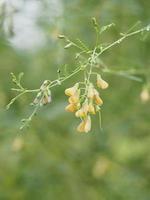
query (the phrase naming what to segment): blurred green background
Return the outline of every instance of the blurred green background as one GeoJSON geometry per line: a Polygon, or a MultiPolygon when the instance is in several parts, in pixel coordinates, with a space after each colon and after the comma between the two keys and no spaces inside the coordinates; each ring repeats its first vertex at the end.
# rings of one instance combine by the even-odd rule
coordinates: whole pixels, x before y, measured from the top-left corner
{"type": "MultiPolygon", "coordinates": [[[[64,94],[64,89],[79,80],[79,75],[67,81],[63,85],[52,90],[52,103],[42,109],[34,119],[29,129],[19,130],[20,119],[28,116],[31,111],[30,103],[35,96],[24,96],[13,105],[10,110],[6,111],[5,106],[16,93],[9,91],[12,86],[10,72],[18,73],[25,72],[24,86],[31,89],[38,88],[45,79],[56,79],[58,68],[67,63],[70,71],[74,69],[74,50],[63,50],[64,43],[56,38],[59,33],[65,34],[72,38],[80,38],[92,45],[95,37],[91,24],[91,17],[95,16],[101,25],[113,23],[117,25],[107,33],[103,35],[103,41],[113,41],[119,37],[119,32],[124,32],[138,20],[142,21],[143,26],[148,24],[150,20],[150,1],[146,0],[43,0],[11,0],[5,1],[5,6],[1,4],[0,49],[0,200],[20,200],[24,199],[49,200],[79,200],[83,199],[90,200],[150,200],[150,106],[149,102],[143,104],[140,99],[140,94],[144,83],[135,82],[121,77],[104,74],[105,79],[109,82],[110,86],[108,90],[102,93],[103,98],[105,103],[102,110],[103,132],[99,130],[98,118],[93,120],[92,131],[87,134],[77,134],[76,126],[79,122],[73,115],[64,111],[67,100],[64,94]]],[[[113,49],[106,52],[102,57],[106,64],[111,68],[126,69],[135,68],[145,70],[149,81],[150,53],[150,37],[143,41],[140,36],[135,36],[128,39],[113,49]]]]}

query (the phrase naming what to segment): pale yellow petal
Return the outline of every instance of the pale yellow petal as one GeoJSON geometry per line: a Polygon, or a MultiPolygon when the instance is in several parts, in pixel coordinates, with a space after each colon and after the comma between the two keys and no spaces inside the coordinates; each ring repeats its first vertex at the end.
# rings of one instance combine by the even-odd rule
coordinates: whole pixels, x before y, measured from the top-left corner
{"type": "Polygon", "coordinates": [[[78,125],[77,130],[79,132],[85,132],[85,121],[83,121],[78,125]]]}
{"type": "Polygon", "coordinates": [[[97,113],[95,111],[95,107],[94,109],[93,103],[90,103],[88,108],[88,112],[92,114],[93,114],[97,113]]]}
{"type": "Polygon", "coordinates": [[[75,104],[79,103],[79,95],[75,93],[74,95],[70,96],[68,100],[70,104],[71,103],[75,104]]]}
{"type": "Polygon", "coordinates": [[[79,118],[85,117],[85,114],[82,108],[76,112],[75,115],[77,117],[81,117],[79,118]]]}
{"type": "Polygon", "coordinates": [[[66,106],[65,110],[69,112],[75,112],[77,108],[75,104],[70,104],[66,106]]]}
{"type": "Polygon", "coordinates": [[[97,75],[97,86],[102,89],[107,89],[109,85],[106,81],[102,79],[100,75],[97,75]]]}
{"type": "Polygon", "coordinates": [[[78,89],[79,85],[77,82],[74,86],[65,90],[65,94],[68,96],[76,95],[75,94],[78,89]]]}
{"type": "Polygon", "coordinates": [[[102,105],[103,103],[103,101],[99,96],[98,94],[96,97],[95,95],[95,103],[98,105],[102,105]]]}
{"type": "Polygon", "coordinates": [[[84,132],[86,132],[86,133],[90,131],[91,129],[91,118],[92,117],[88,116],[85,121],[84,132]]]}
{"type": "Polygon", "coordinates": [[[65,90],[65,94],[68,96],[70,96],[74,95],[75,91],[74,88],[69,88],[65,90]]]}

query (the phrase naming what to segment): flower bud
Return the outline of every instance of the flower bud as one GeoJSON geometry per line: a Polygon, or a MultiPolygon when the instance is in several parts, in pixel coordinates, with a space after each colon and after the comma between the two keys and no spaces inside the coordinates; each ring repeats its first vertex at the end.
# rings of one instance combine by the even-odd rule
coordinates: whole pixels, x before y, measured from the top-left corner
{"type": "Polygon", "coordinates": [[[58,35],[58,38],[61,39],[65,39],[65,36],[63,35],[58,35]]]}
{"type": "Polygon", "coordinates": [[[51,102],[51,95],[44,95],[44,97],[43,97],[41,105],[45,105],[51,102]]]}
{"type": "Polygon", "coordinates": [[[41,86],[41,88],[40,86],[41,91],[45,91],[50,83],[50,81],[49,80],[45,80],[41,86]]]}
{"type": "Polygon", "coordinates": [[[95,17],[92,17],[92,22],[94,27],[98,27],[98,25],[95,17]]]}
{"type": "Polygon", "coordinates": [[[70,48],[73,44],[71,42],[67,44],[64,48],[66,49],[70,48]]]}

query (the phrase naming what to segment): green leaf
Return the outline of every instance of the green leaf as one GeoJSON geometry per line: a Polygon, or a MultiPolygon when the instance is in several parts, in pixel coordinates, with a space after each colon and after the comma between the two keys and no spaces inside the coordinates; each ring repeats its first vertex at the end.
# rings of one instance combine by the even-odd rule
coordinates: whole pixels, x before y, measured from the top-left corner
{"type": "Polygon", "coordinates": [[[105,31],[112,27],[112,26],[116,26],[114,25],[116,24],[112,23],[105,26],[101,26],[103,27],[101,28],[99,34],[101,34],[105,31]]]}

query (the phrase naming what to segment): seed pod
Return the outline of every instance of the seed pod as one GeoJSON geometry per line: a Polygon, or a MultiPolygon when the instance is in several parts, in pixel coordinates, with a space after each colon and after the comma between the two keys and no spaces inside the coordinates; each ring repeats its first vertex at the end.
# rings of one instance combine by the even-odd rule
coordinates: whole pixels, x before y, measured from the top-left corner
{"type": "Polygon", "coordinates": [[[98,26],[95,16],[94,18],[93,16],[92,21],[94,27],[98,27],[98,26]]]}

